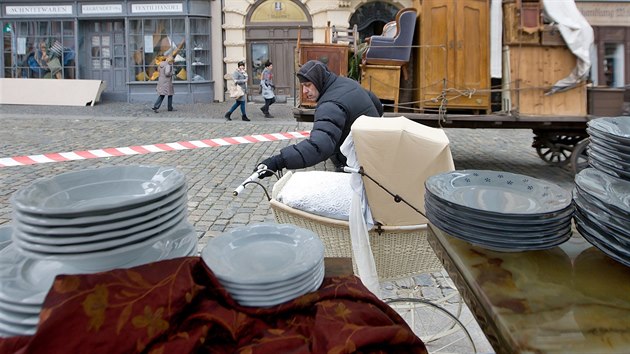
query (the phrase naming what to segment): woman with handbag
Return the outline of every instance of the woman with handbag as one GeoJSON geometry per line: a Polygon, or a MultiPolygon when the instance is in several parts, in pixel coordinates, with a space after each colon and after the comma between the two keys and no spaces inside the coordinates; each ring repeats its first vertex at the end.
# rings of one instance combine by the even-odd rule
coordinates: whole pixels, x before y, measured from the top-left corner
{"type": "Polygon", "coordinates": [[[229,121],[231,121],[231,114],[240,106],[243,121],[250,121],[247,116],[245,110],[246,98],[246,94],[248,75],[245,69],[245,62],[242,61],[238,63],[238,68],[232,75],[235,87],[234,89],[230,89],[230,96],[235,98],[235,102],[225,115],[225,118],[229,121]],[[237,92],[239,87],[243,92],[237,92]]]}

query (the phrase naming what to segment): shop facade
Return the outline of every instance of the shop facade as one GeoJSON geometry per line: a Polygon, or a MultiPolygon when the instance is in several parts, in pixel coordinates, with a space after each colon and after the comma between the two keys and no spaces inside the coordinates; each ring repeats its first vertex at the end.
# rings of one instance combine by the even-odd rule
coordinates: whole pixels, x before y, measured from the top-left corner
{"type": "Polygon", "coordinates": [[[630,85],[630,1],[584,1],[578,0],[576,3],[581,12],[594,29],[594,47],[591,74],[591,80],[595,86],[617,88],[621,88],[630,85]]]}
{"type": "Polygon", "coordinates": [[[215,94],[212,61],[212,34],[211,2],[192,0],[175,1],[48,1],[3,3],[0,10],[3,40],[0,44],[2,52],[0,77],[32,79],[87,79],[104,81],[108,84],[102,95],[103,100],[135,102],[151,102],[156,98],[157,70],[156,60],[163,56],[173,55],[175,74],[173,80],[177,102],[213,102],[215,94]]]}

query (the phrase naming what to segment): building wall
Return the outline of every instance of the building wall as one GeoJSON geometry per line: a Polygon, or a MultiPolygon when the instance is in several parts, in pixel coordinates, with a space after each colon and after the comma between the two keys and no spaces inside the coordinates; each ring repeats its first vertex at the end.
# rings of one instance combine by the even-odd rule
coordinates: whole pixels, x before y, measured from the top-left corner
{"type": "MultiPolygon", "coordinates": [[[[224,53],[222,58],[216,58],[216,61],[222,60],[224,64],[222,87],[216,86],[216,99],[221,100],[225,98],[226,81],[231,79],[231,74],[236,68],[237,63],[242,60],[247,61],[246,35],[245,26],[247,16],[258,1],[252,0],[222,0],[223,12],[224,19],[223,24],[224,37],[223,44],[224,53]]],[[[305,6],[312,21],[314,43],[326,43],[326,29],[329,20],[331,26],[335,25],[339,28],[348,28],[350,17],[362,5],[373,1],[359,0],[346,1],[332,0],[302,0],[301,4],[305,6]]],[[[413,6],[414,0],[405,0],[401,1],[380,1],[390,3],[400,8],[413,6]]],[[[213,53],[218,57],[223,52],[216,47],[213,53]]]]}

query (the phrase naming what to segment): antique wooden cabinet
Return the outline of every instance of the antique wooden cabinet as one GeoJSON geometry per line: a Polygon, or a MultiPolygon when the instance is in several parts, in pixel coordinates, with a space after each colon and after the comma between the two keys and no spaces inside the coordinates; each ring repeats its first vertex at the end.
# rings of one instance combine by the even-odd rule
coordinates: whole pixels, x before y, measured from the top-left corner
{"type": "MultiPolygon", "coordinates": [[[[348,60],[349,46],[346,44],[333,44],[311,43],[302,43],[299,48],[299,64],[302,65],[310,60],[318,60],[326,64],[329,70],[334,73],[341,76],[347,76],[348,68],[348,60]]],[[[316,106],[316,102],[308,100],[305,95],[301,92],[301,106],[308,107],[312,107],[316,106]]]]}
{"type": "Polygon", "coordinates": [[[420,5],[420,58],[417,62],[417,80],[419,87],[417,100],[421,108],[438,108],[445,103],[445,108],[460,109],[490,110],[490,7],[489,0],[421,0],[420,5]]]}

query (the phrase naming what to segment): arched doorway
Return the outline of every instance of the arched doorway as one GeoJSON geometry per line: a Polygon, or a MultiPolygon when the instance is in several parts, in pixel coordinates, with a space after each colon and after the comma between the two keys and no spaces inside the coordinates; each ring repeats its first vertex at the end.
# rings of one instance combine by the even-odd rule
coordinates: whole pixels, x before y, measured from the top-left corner
{"type": "Polygon", "coordinates": [[[359,32],[360,42],[362,43],[364,39],[373,35],[381,35],[383,27],[386,23],[394,20],[399,9],[399,8],[390,3],[382,2],[371,2],[365,4],[358,8],[352,15],[349,21],[350,27],[352,27],[356,24],[359,32]]]}
{"type": "Polygon", "coordinates": [[[247,17],[246,24],[246,41],[248,61],[248,68],[251,89],[250,94],[256,95],[259,91],[260,74],[264,68],[265,61],[270,60],[273,64],[274,82],[277,96],[293,96],[295,63],[295,50],[299,33],[302,41],[311,42],[313,37],[312,22],[307,10],[299,1],[283,0],[262,0],[252,8],[247,17]]]}

